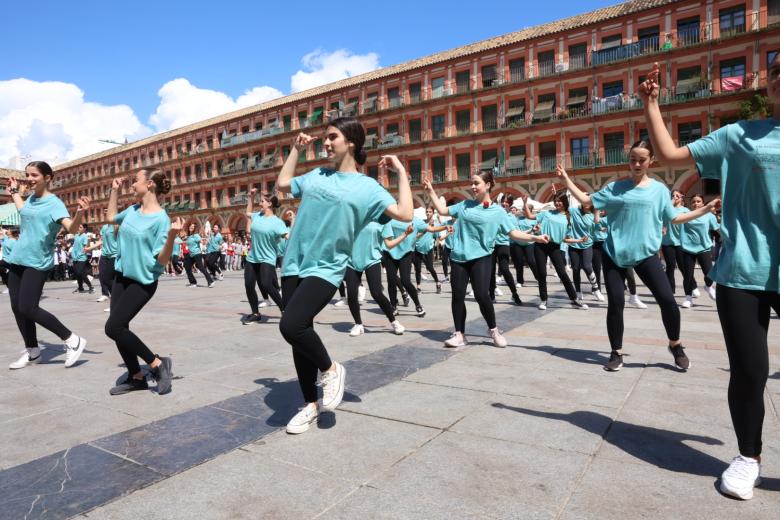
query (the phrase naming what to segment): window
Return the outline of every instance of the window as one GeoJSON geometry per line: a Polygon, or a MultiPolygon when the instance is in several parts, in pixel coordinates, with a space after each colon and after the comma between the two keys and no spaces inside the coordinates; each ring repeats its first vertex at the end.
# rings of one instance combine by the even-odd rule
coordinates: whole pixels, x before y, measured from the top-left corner
{"type": "Polygon", "coordinates": [[[518,145],[509,147],[509,159],[506,165],[507,174],[513,175],[525,172],[526,168],[525,162],[526,158],[526,145],[518,145]]]}
{"type": "Polygon", "coordinates": [[[393,108],[401,106],[402,102],[400,94],[400,90],[397,86],[392,88],[388,89],[387,93],[388,101],[389,108],[393,108]]]}
{"type": "Polygon", "coordinates": [[[682,46],[691,45],[699,42],[700,38],[700,20],[698,16],[679,20],[677,23],[677,45],[682,46]]]}
{"type": "Polygon", "coordinates": [[[588,98],[588,87],[581,87],[583,88],[570,89],[568,95],[566,106],[566,108],[571,113],[568,115],[578,115],[586,111],[586,105],[588,98]]]}
{"type": "Polygon", "coordinates": [[[435,115],[431,117],[431,123],[432,139],[440,139],[445,137],[445,115],[435,115]]]}
{"type": "Polygon", "coordinates": [[[444,91],[444,85],[445,77],[440,77],[432,79],[431,84],[431,92],[432,98],[438,98],[444,96],[445,92],[444,91]]]}
{"type": "Polygon", "coordinates": [[[322,151],[322,148],[323,144],[321,139],[318,139],[314,141],[314,149],[315,159],[321,158],[320,157],[320,155],[322,151]]]}
{"type": "Polygon", "coordinates": [[[702,137],[702,129],[700,121],[693,121],[695,122],[682,123],[678,124],[678,146],[683,146],[702,137]]]}
{"type": "Polygon", "coordinates": [[[378,180],[378,166],[374,165],[375,166],[369,166],[368,168],[367,175],[372,178],[376,180],[378,180]]]}
{"type": "Polygon", "coordinates": [[[551,119],[554,112],[556,99],[554,93],[539,95],[533,116],[535,121],[548,121],[551,119]]]}
{"type": "Polygon", "coordinates": [[[693,79],[701,79],[701,66],[695,66],[693,67],[689,67],[678,69],[677,78],[678,82],[693,79]]]}
{"type": "Polygon", "coordinates": [[[570,141],[570,147],[573,166],[582,165],[580,163],[583,158],[587,158],[590,152],[589,143],[589,138],[587,137],[572,138],[570,141]]]}
{"type": "Polygon", "coordinates": [[[622,80],[603,84],[603,93],[602,97],[609,97],[619,95],[624,92],[623,88],[623,84],[622,80]]]}
{"type": "Polygon", "coordinates": [[[497,113],[497,105],[488,105],[482,107],[481,111],[482,121],[482,131],[488,131],[495,130],[498,128],[497,113]]]}
{"type": "Polygon", "coordinates": [[[525,58],[520,58],[511,60],[510,60],[509,64],[511,81],[516,82],[523,80],[525,77],[525,58]]]}
{"type": "Polygon", "coordinates": [[[413,83],[409,85],[409,95],[411,103],[416,103],[420,102],[422,98],[421,94],[422,90],[422,85],[418,81],[417,83],[413,83]]]}
{"type": "Polygon", "coordinates": [[[569,46],[569,69],[578,69],[583,68],[587,66],[587,44],[585,43],[578,44],[569,46]]]}
{"type": "Polygon", "coordinates": [[[195,164],[195,180],[199,182],[202,178],[202,174],[203,168],[201,164],[197,164],[196,166],[195,164]]]}
{"type": "Polygon", "coordinates": [[[612,133],[605,133],[604,137],[605,159],[605,164],[611,165],[614,164],[623,164],[628,160],[625,151],[625,141],[623,132],[614,132],[612,133]]]}
{"type": "Polygon", "coordinates": [[[720,128],[729,124],[735,123],[739,120],[739,116],[735,114],[736,115],[723,116],[719,118],[720,128]]]}
{"type": "Polygon", "coordinates": [[[292,128],[291,123],[291,115],[284,115],[283,118],[283,127],[285,132],[289,132],[292,128]]]}
{"type": "Polygon", "coordinates": [[[422,159],[411,159],[408,163],[409,168],[410,182],[417,185],[421,184],[422,168],[422,159]]]}
{"type": "Polygon", "coordinates": [[[638,34],[638,42],[640,47],[640,51],[644,53],[649,52],[657,52],[660,48],[660,40],[659,36],[660,32],[659,26],[655,26],[639,29],[638,34]]]}
{"type": "Polygon", "coordinates": [[[780,20],[780,1],[776,0],[768,0],[767,3],[768,25],[772,25],[778,23],[780,20]]]}
{"type": "Polygon", "coordinates": [[[745,5],[720,10],[719,14],[720,32],[720,36],[724,37],[745,32],[746,28],[745,19],[745,5]]]}
{"type": "Polygon", "coordinates": [[[541,171],[554,171],[557,163],[557,150],[555,141],[551,141],[549,142],[543,142],[539,143],[539,159],[541,171]]]}
{"type": "Polygon", "coordinates": [[[541,76],[552,75],[555,71],[555,54],[553,50],[549,51],[541,52],[538,55],[538,75],[541,76]]]}
{"type": "Polygon", "coordinates": [[[481,171],[488,170],[493,170],[497,166],[497,162],[498,154],[496,149],[484,149],[481,153],[481,160],[480,169],[481,171]]]}
{"type": "Polygon", "coordinates": [[[410,143],[417,143],[421,142],[422,138],[422,119],[414,119],[408,121],[409,131],[409,139],[410,143]]]}
{"type": "Polygon", "coordinates": [[[470,160],[470,153],[461,153],[456,155],[456,162],[457,176],[458,180],[468,180],[470,177],[470,171],[471,167],[470,160]]]}
{"type": "Polygon", "coordinates": [[[767,63],[766,61],[767,70],[771,65],[778,53],[778,50],[767,51],[767,63]]]}
{"type": "Polygon", "coordinates": [[[482,87],[485,88],[494,86],[497,84],[497,80],[496,65],[483,66],[481,70],[482,82],[482,87]]]}
{"type": "Polygon", "coordinates": [[[282,147],[282,151],[283,159],[285,159],[285,161],[290,154],[290,146],[288,145],[286,145],[282,147]]]}
{"type": "Polygon", "coordinates": [[[505,115],[506,125],[509,127],[516,127],[522,125],[525,120],[525,99],[515,99],[509,101],[507,111],[505,115]]]}
{"type": "Polygon", "coordinates": [[[456,128],[458,135],[464,135],[470,133],[471,119],[470,109],[464,109],[456,112],[456,128]]]}
{"type": "Polygon", "coordinates": [[[322,125],[323,121],[323,116],[324,108],[323,106],[319,106],[314,108],[311,117],[311,124],[315,126],[322,125]]]}
{"type": "Polygon", "coordinates": [[[307,111],[303,110],[305,111],[299,111],[298,114],[298,121],[299,125],[298,126],[299,128],[303,128],[306,126],[307,112],[307,111]]]}
{"type": "Polygon", "coordinates": [[[746,72],[746,61],[744,57],[726,60],[720,62],[720,78],[739,76],[744,76],[746,72]]]}
{"type": "Polygon", "coordinates": [[[366,99],[363,106],[363,113],[371,113],[376,112],[378,108],[377,104],[378,96],[378,92],[374,92],[367,94],[366,99]]]}
{"type": "Polygon", "coordinates": [[[431,157],[431,165],[433,182],[446,182],[446,162],[444,156],[431,157]]]}
{"type": "Polygon", "coordinates": [[[464,93],[470,91],[470,74],[468,70],[456,72],[456,83],[457,93],[464,93]]]}
{"type": "Polygon", "coordinates": [[[601,49],[605,49],[620,46],[622,43],[622,34],[617,34],[604,37],[602,39],[601,49]]]}
{"type": "Polygon", "coordinates": [[[212,164],[211,162],[207,162],[205,165],[206,178],[207,177],[208,178],[212,177],[212,164]]]}
{"type": "Polygon", "coordinates": [[[649,132],[646,128],[642,128],[639,132],[639,140],[642,141],[649,142],[649,132]]]}
{"type": "Polygon", "coordinates": [[[379,134],[378,127],[372,127],[367,129],[366,130],[366,139],[364,147],[369,149],[376,147],[376,141],[379,134]]]}
{"type": "Polygon", "coordinates": [[[385,134],[398,134],[399,130],[399,124],[397,123],[390,123],[386,125],[386,129],[385,134]]]}

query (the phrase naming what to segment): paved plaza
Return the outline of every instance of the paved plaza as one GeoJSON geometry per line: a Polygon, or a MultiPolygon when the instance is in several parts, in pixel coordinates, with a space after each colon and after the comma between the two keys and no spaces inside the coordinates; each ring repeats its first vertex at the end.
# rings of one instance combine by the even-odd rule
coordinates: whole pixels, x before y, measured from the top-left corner
{"type": "Polygon", "coordinates": [[[347,392],[338,412],[323,414],[318,425],[299,437],[286,434],[283,427],[301,404],[289,347],[278,332],[279,309],[270,307],[262,324],[242,326],[239,321],[246,310],[242,273],[230,273],[213,289],[185,287],[185,278],[162,278],[156,296],[130,326],[158,353],[174,358],[173,393],[163,396],[147,391],[112,398],[107,391],[124,372],[117,350],[102,332],[107,314],[91,295],[73,293],[71,283],[48,284],[42,305],[90,342],[77,367],[64,369],[64,348],[48,331],[39,332],[45,363],[14,372],[4,368],[23,347],[5,294],[1,298],[3,368],[0,372],[0,518],[179,519],[292,519],[615,518],[777,518],[780,505],[780,321],[774,316],[770,324],[770,374],[764,430],[764,482],[750,502],[738,502],[717,493],[717,478],[737,451],[726,400],[728,365],[714,303],[703,294],[693,309],[682,311],[682,338],[693,366],[687,374],[673,368],[658,309],[642,286],[639,291],[649,305],[647,310],[626,308],[625,367],[615,374],[601,370],[609,354],[605,323],[606,304],[594,302],[589,311],[571,309],[553,275],[549,311],[539,311],[536,284],[520,289],[527,306],[515,307],[506,294],[496,304],[499,327],[505,330],[509,348],[493,348],[475,302],[468,300],[468,347],[454,350],[441,348],[452,329],[449,287],[438,296],[428,281],[420,298],[429,314],[421,320],[407,307],[399,318],[408,330],[402,337],[391,334],[377,306],[371,300],[362,306],[367,333],[354,339],[347,334],[352,324],[348,309],[330,306],[318,316],[316,327],[333,357],[347,368],[347,392]]]}

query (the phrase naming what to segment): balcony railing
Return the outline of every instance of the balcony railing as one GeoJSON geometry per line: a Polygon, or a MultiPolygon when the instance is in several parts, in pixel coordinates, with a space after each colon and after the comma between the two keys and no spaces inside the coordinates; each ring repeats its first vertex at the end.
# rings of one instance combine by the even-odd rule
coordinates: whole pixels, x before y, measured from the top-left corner
{"type": "Polygon", "coordinates": [[[403,98],[399,97],[393,97],[388,99],[388,107],[389,109],[396,108],[403,106],[403,98]]]}
{"type": "Polygon", "coordinates": [[[556,68],[554,62],[539,62],[537,69],[537,77],[543,77],[553,75],[556,73],[556,68]]]}
{"type": "Polygon", "coordinates": [[[239,145],[265,138],[266,137],[278,134],[283,132],[282,126],[275,124],[262,129],[255,131],[239,135],[225,136],[222,138],[220,144],[222,148],[239,145]]]}
{"type": "Polygon", "coordinates": [[[422,141],[422,132],[419,128],[415,130],[410,130],[409,133],[409,142],[412,143],[418,143],[422,141]]]}
{"type": "Polygon", "coordinates": [[[569,65],[568,70],[577,70],[589,67],[588,57],[587,54],[576,54],[574,55],[569,55],[569,65]]]}
{"type": "Polygon", "coordinates": [[[413,185],[419,185],[421,184],[421,180],[422,174],[420,171],[411,171],[410,174],[410,184],[413,185]]]}
{"type": "Polygon", "coordinates": [[[526,78],[525,69],[510,69],[510,81],[513,83],[517,83],[525,80],[526,78]]]}
{"type": "Polygon", "coordinates": [[[432,174],[432,179],[434,183],[439,183],[446,182],[446,174],[445,170],[434,170],[432,174]]]}
{"type": "Polygon", "coordinates": [[[404,140],[403,136],[396,133],[390,133],[385,135],[383,139],[379,143],[378,148],[380,149],[403,145],[404,144],[404,140]]]}
{"type": "Polygon", "coordinates": [[[482,131],[484,132],[496,130],[498,129],[498,123],[497,118],[493,117],[492,118],[484,119],[482,121],[482,131]]]}
{"type": "Polygon", "coordinates": [[[538,158],[538,172],[551,172],[556,170],[556,166],[558,163],[558,158],[555,156],[542,156],[538,158]]]}

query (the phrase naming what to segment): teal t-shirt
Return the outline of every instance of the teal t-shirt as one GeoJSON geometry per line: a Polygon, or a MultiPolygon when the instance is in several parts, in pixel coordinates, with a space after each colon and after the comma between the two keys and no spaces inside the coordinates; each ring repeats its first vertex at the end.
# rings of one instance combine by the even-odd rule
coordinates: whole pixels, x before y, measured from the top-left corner
{"type": "Polygon", "coordinates": [[[711,212],[678,227],[682,227],[681,236],[681,248],[685,251],[692,254],[698,254],[712,249],[712,240],[710,234],[711,231],[715,231],[719,229],[717,218],[711,212]]]}
{"type": "Polygon", "coordinates": [[[19,211],[20,217],[20,235],[18,241],[11,254],[11,258],[6,260],[8,263],[32,268],[43,271],[52,269],[54,262],[53,255],[56,236],[61,228],[61,221],[65,218],[69,218],[68,212],[63,202],[56,195],[50,194],[42,198],[32,195],[26,199],[23,208],[19,211]]]}
{"type": "Polygon", "coordinates": [[[137,204],[127,208],[114,217],[114,221],[120,225],[118,236],[118,253],[115,263],[115,269],[126,277],[145,285],[153,284],[164,273],[165,267],[158,262],[157,258],[164,246],[170,229],[170,220],[164,209],[149,215],[141,213],[141,205],[137,204]]]}
{"type": "MultiPolygon", "coordinates": [[[[285,254],[288,242],[288,239],[282,238],[278,241],[277,248],[277,257],[279,258],[283,258],[285,254]]],[[[289,230],[288,228],[288,232],[289,234],[289,230]]]]}
{"type": "Polygon", "coordinates": [[[426,232],[414,243],[414,250],[422,254],[426,254],[430,252],[434,248],[435,242],[435,238],[434,233],[430,232],[426,232]]]}
{"type": "Polygon", "coordinates": [[[386,223],[389,219],[383,212],[396,201],[376,180],[362,174],[341,172],[324,168],[318,168],[291,180],[291,194],[301,200],[295,224],[290,234],[282,268],[282,276],[297,276],[302,278],[313,276],[323,279],[337,287],[343,279],[356,237],[369,222],[376,221],[386,223]]]}
{"type": "Polygon", "coordinates": [[[778,258],[780,247],[780,120],[772,118],[764,120],[742,121],[728,125],[688,145],[699,172],[703,178],[718,179],[721,185],[722,213],[720,227],[721,247],[718,259],[709,276],[719,284],[742,289],[780,292],[780,262],[778,258]]]}
{"type": "Polygon", "coordinates": [[[220,252],[220,247],[224,240],[221,233],[216,233],[211,236],[208,241],[206,253],[220,252]]]}
{"type": "Polygon", "coordinates": [[[186,239],[188,250],[188,256],[193,257],[201,254],[201,239],[200,234],[196,233],[192,235],[189,235],[186,239]]]}
{"type": "Polygon", "coordinates": [[[452,233],[448,232],[444,240],[444,244],[448,249],[452,250],[453,246],[454,232],[455,223],[451,221],[448,225],[454,228],[452,233]]]}
{"type": "Polygon", "coordinates": [[[100,232],[102,242],[101,251],[101,256],[109,258],[115,258],[118,251],[118,247],[117,238],[114,225],[106,224],[101,227],[100,232]]]}
{"type": "Polygon", "coordinates": [[[413,251],[415,244],[417,233],[426,232],[428,227],[426,223],[419,218],[415,218],[410,222],[403,222],[394,219],[387,223],[383,232],[383,237],[388,238],[395,238],[401,236],[410,225],[414,228],[413,232],[408,235],[403,241],[388,251],[391,257],[396,260],[399,260],[409,253],[413,251]]]}
{"type": "Polygon", "coordinates": [[[598,223],[596,223],[594,218],[592,236],[594,242],[603,242],[607,239],[608,233],[608,219],[606,215],[602,216],[601,215],[598,223]]]}
{"type": "MultiPolygon", "coordinates": [[[[510,242],[510,239],[507,233],[503,233],[499,232],[496,237],[495,246],[508,246],[510,242]]],[[[516,226],[516,218],[509,213],[505,211],[504,219],[508,220],[509,223],[515,230],[516,226]]]]}
{"type": "Polygon", "coordinates": [[[279,243],[282,237],[288,233],[288,229],[283,220],[275,216],[266,216],[259,212],[252,213],[250,230],[251,242],[251,246],[246,259],[249,262],[256,264],[264,263],[274,266],[279,255],[279,243]]]}
{"type": "MultiPolygon", "coordinates": [[[[669,246],[681,246],[681,233],[684,225],[677,225],[667,222],[665,224],[666,232],[662,237],[662,245],[669,246]]],[[[673,207],[674,215],[675,217],[680,214],[690,211],[684,206],[673,207]]]]}
{"type": "Polygon", "coordinates": [[[7,236],[2,239],[2,255],[3,259],[7,262],[10,257],[15,244],[17,240],[11,237],[7,236]]]}
{"type": "Polygon", "coordinates": [[[377,222],[369,222],[360,232],[355,240],[350,258],[348,264],[350,268],[358,272],[363,272],[368,268],[380,262],[382,257],[383,232],[384,226],[377,222]]]}
{"type": "Polygon", "coordinates": [[[611,182],[599,191],[591,195],[591,200],[597,209],[605,209],[609,215],[608,235],[603,248],[617,266],[624,267],[631,267],[651,256],[657,254],[661,246],[662,226],[675,216],[671,202],[669,189],[661,183],[652,178],[646,187],[637,187],[631,178],[611,182]]]}
{"type": "Polygon", "coordinates": [[[74,235],[72,250],[71,251],[71,257],[72,261],[77,262],[87,261],[87,254],[83,249],[88,245],[89,239],[88,235],[84,233],[74,235]]]}
{"type": "Polygon", "coordinates": [[[454,229],[452,244],[451,260],[462,263],[489,255],[493,252],[497,235],[501,233],[506,234],[516,228],[516,224],[506,217],[507,213],[502,207],[496,204],[492,204],[486,208],[480,203],[472,199],[463,201],[448,207],[449,215],[458,219],[454,229]]]}
{"type": "Polygon", "coordinates": [[[179,237],[177,236],[174,241],[174,244],[172,252],[172,256],[181,256],[181,251],[183,240],[179,237]]]}
{"type": "Polygon", "coordinates": [[[569,224],[566,214],[555,210],[546,210],[537,214],[536,219],[540,229],[539,234],[548,236],[550,241],[559,244],[563,244],[569,224]]]}
{"type": "MultiPolygon", "coordinates": [[[[536,220],[527,218],[523,215],[516,215],[516,225],[518,230],[533,234],[533,230],[536,225],[536,220]]],[[[533,244],[535,242],[527,241],[520,241],[512,240],[513,243],[523,247],[526,247],[533,244]]]]}
{"type": "Polygon", "coordinates": [[[592,234],[594,219],[592,212],[583,212],[581,207],[573,207],[569,209],[570,222],[567,234],[568,237],[578,239],[584,237],[588,238],[587,242],[577,243],[566,244],[573,249],[586,249],[593,246],[592,234]]]}

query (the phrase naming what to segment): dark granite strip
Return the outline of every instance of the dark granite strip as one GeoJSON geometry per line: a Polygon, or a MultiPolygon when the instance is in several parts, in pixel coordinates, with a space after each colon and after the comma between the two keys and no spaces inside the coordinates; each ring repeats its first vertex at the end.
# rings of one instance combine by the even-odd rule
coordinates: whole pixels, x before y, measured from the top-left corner
{"type": "MultiPolygon", "coordinates": [[[[284,426],[300,404],[300,392],[296,380],[257,379],[258,390],[195,409],[35,460],[0,472],[0,518],[67,518],[87,511],[258,439],[284,426]]],[[[361,395],[401,379],[410,374],[448,359],[455,352],[441,348],[441,342],[449,336],[449,331],[426,331],[421,335],[404,343],[346,361],[347,385],[345,400],[358,400],[361,395]]],[[[496,313],[499,328],[511,329],[538,317],[539,313],[526,308],[511,307],[496,313]]],[[[467,324],[467,334],[474,334],[485,327],[484,320],[479,316],[467,324]]]]}

